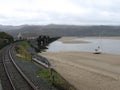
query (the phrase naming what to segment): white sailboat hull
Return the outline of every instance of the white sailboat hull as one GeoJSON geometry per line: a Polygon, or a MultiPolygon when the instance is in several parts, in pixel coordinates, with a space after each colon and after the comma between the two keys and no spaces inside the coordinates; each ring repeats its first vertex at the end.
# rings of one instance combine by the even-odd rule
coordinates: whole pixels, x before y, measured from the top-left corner
{"type": "Polygon", "coordinates": [[[102,50],[98,49],[94,49],[96,50],[92,53],[95,54],[101,54],[102,52],[102,50]]]}

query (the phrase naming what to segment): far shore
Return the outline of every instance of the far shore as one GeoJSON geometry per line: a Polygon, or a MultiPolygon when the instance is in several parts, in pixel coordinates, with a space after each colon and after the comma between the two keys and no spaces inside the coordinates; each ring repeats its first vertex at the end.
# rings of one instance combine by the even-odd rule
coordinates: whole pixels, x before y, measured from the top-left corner
{"type": "Polygon", "coordinates": [[[120,40],[120,36],[116,36],[104,37],[75,37],[77,36],[73,37],[68,37],[70,36],[66,37],[63,37],[58,40],[64,43],[75,43],[73,44],[77,43],[75,44],[84,43],[90,43],[90,42],[82,40],[76,41],[74,40],[76,39],[80,38],[79,39],[89,38],[93,39],[91,38],[100,39],[113,39],[120,40]]]}

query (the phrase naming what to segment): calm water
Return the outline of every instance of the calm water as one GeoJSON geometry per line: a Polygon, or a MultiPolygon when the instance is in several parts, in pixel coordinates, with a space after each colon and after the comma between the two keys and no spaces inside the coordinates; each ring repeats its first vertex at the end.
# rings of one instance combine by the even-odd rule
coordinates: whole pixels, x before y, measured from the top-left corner
{"type": "Polygon", "coordinates": [[[90,42],[91,43],[83,43],[75,44],[63,43],[59,41],[56,41],[52,43],[48,46],[48,50],[46,51],[50,52],[54,52],[67,51],[80,51],[93,52],[95,48],[97,48],[99,44],[101,47],[102,52],[107,53],[120,54],[120,40],[108,39],[101,39],[103,40],[99,39],[93,39],[85,38],[81,39],[77,38],[79,39],[73,39],[78,41],[81,40],[82,40],[90,42]]]}

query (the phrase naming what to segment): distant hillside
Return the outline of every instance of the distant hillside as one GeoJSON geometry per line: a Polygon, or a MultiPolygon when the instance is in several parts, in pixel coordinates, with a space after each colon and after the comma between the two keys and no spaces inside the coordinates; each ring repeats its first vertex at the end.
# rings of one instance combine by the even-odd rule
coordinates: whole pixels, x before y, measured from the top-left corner
{"type": "Polygon", "coordinates": [[[26,32],[31,33],[33,32],[39,34],[44,34],[56,36],[98,36],[100,34],[103,36],[120,36],[120,26],[84,26],[68,25],[47,25],[43,26],[37,25],[23,25],[22,27],[17,29],[11,30],[7,30],[6,32],[14,36],[16,36],[19,32],[26,33],[26,32]]]}
{"type": "Polygon", "coordinates": [[[21,28],[25,26],[28,26],[26,25],[15,26],[9,25],[0,25],[0,32],[2,30],[6,31],[11,30],[16,30],[21,28]]]}

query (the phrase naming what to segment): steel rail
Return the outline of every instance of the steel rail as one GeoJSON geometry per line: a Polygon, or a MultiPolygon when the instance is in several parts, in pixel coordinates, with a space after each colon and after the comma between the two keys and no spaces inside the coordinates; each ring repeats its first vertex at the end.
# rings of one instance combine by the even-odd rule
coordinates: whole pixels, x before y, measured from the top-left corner
{"type": "MultiPolygon", "coordinates": [[[[19,67],[15,62],[11,54],[11,51],[9,49],[9,56],[11,60],[15,67],[21,75],[27,82],[33,89],[34,90],[39,90],[37,88],[28,78],[19,67]]],[[[12,46],[12,48],[13,48],[13,47],[12,46]]]]}

